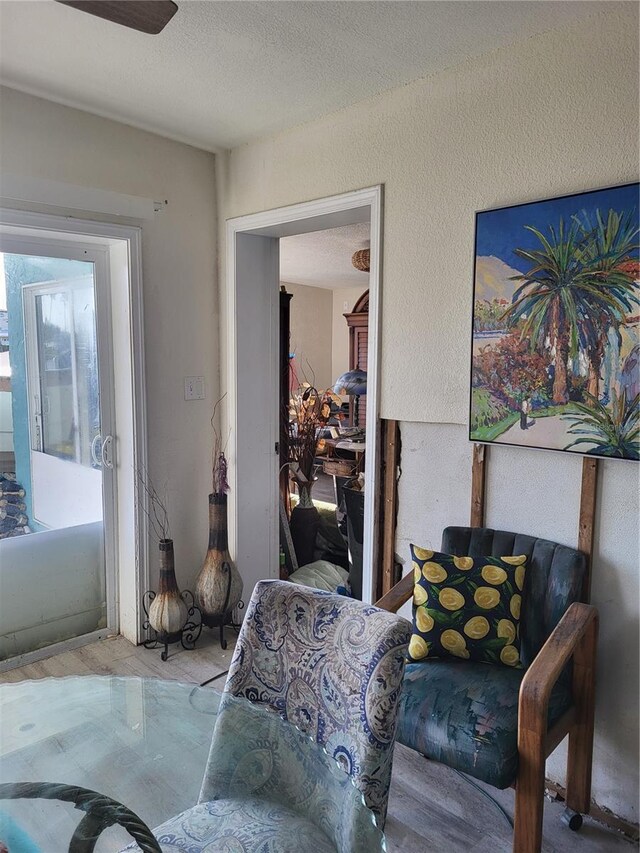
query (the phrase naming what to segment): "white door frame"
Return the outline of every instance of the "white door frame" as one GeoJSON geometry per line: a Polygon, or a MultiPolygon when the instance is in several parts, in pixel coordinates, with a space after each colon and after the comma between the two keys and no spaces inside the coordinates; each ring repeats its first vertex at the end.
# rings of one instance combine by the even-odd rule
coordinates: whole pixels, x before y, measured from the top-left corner
{"type": "MultiPolygon", "coordinates": [[[[377,557],[376,521],[379,504],[379,466],[380,446],[379,423],[379,358],[381,310],[382,212],[383,199],[382,186],[380,185],[339,195],[230,219],[226,222],[227,364],[228,423],[230,430],[229,460],[230,464],[229,534],[231,553],[237,554],[238,534],[242,511],[237,478],[237,454],[247,450],[238,446],[238,403],[243,381],[238,375],[238,293],[244,282],[238,280],[239,252],[246,252],[247,240],[239,239],[242,235],[272,238],[275,246],[281,237],[338,227],[368,220],[370,225],[369,322],[366,415],[367,424],[377,426],[367,431],[367,463],[365,469],[364,541],[363,550],[363,599],[371,603],[375,598],[374,573],[377,557]]],[[[263,497],[269,505],[268,554],[264,555],[261,568],[262,576],[278,577],[278,505],[270,491],[263,497]]],[[[278,396],[277,374],[275,370],[264,372],[269,384],[276,412],[278,396]]],[[[272,338],[276,340],[277,314],[271,309],[272,338]]],[[[273,283],[273,290],[276,295],[280,284],[277,278],[273,283]]],[[[277,457],[274,446],[274,469],[277,473],[277,457]]],[[[275,475],[273,488],[276,495],[277,479],[275,475]]],[[[277,436],[277,423],[272,429],[277,436]]],[[[265,369],[256,364],[256,370],[265,369]]]]}
{"type": "MultiPolygon", "coordinates": [[[[108,627],[135,643],[143,641],[141,592],[149,587],[148,519],[145,491],[137,488],[136,471],[147,469],[147,443],[141,251],[141,228],[105,222],[2,208],[0,212],[0,240],[15,251],[34,254],[34,244],[57,243],[56,254],[65,255],[64,247],[87,248],[104,254],[111,286],[112,316],[101,320],[110,324],[112,333],[119,330],[122,341],[113,343],[119,350],[114,372],[108,379],[115,391],[115,408],[118,412],[118,421],[114,417],[115,461],[120,488],[114,490],[113,513],[117,521],[113,563],[115,567],[111,605],[108,609],[108,627]],[[119,304],[113,304],[115,294],[119,304]]],[[[71,647],[77,647],[79,639],[67,641],[71,647]]],[[[32,653],[41,658],[46,649],[32,653]]],[[[65,644],[57,644],[58,652],[65,644]]]]}

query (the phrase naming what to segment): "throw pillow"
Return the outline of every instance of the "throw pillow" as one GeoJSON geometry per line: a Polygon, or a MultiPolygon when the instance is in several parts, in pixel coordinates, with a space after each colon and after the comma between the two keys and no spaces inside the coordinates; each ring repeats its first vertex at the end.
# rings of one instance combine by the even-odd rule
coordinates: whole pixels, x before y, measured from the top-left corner
{"type": "Polygon", "coordinates": [[[526,568],[526,556],[486,557],[459,557],[436,552],[411,545],[414,574],[413,619],[413,630],[408,652],[411,661],[452,656],[463,659],[521,667],[519,629],[521,598],[526,568]]]}

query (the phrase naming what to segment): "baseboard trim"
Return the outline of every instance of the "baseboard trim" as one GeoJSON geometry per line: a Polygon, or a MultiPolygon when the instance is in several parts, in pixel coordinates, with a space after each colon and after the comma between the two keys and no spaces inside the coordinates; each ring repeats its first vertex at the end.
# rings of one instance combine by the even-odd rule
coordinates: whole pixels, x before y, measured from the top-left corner
{"type": "Polygon", "coordinates": [[[36,650],[0,660],[0,673],[7,672],[19,667],[34,663],[58,654],[77,649],[93,642],[117,635],[113,629],[103,628],[82,636],[72,638],[49,645],[36,650]]]}
{"type": "MultiPolygon", "coordinates": [[[[589,814],[593,819],[621,833],[634,842],[640,841],[640,828],[638,825],[625,820],[617,816],[611,811],[592,802],[589,814]]],[[[558,799],[563,801],[566,800],[566,788],[559,784],[546,779],[544,784],[548,790],[555,794],[558,799]]]]}

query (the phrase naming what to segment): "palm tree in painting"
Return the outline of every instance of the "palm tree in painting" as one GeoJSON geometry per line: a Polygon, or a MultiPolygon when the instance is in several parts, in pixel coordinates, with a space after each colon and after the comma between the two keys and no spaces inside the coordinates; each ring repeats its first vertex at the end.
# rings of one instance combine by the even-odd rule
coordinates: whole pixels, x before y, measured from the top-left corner
{"type": "Polygon", "coordinates": [[[614,395],[611,407],[605,407],[598,399],[587,393],[587,404],[576,403],[577,412],[562,417],[571,423],[569,434],[577,436],[565,449],[569,449],[581,444],[593,445],[586,454],[632,459],[640,459],[640,395],[629,401],[624,390],[620,396],[614,395]]]}
{"type": "MultiPolygon", "coordinates": [[[[514,293],[514,302],[503,315],[511,328],[521,323],[520,336],[529,340],[532,348],[542,352],[549,344],[554,354],[554,375],[552,399],[556,405],[568,402],[568,359],[575,358],[581,349],[587,357],[594,375],[598,378],[607,334],[610,326],[619,327],[633,304],[638,302],[633,279],[623,267],[623,263],[636,248],[637,231],[630,216],[624,220],[614,211],[610,211],[606,223],[598,213],[596,227],[575,218],[568,228],[561,219],[557,231],[551,226],[549,238],[532,226],[525,227],[539,239],[542,248],[532,250],[516,249],[515,253],[532,265],[518,280],[524,280],[514,293]]],[[[590,386],[597,392],[597,381],[590,386]]]]}
{"type": "Polygon", "coordinates": [[[600,389],[600,375],[605,346],[611,328],[619,335],[619,329],[626,321],[628,314],[640,301],[637,294],[638,261],[631,258],[631,254],[639,248],[637,240],[638,230],[631,215],[624,217],[610,209],[606,222],[598,209],[596,213],[596,222],[593,227],[586,216],[580,224],[583,233],[584,259],[585,267],[593,269],[593,279],[588,286],[592,294],[585,294],[580,321],[580,342],[589,362],[588,392],[598,400],[600,389]]]}
{"type": "Polygon", "coordinates": [[[548,340],[554,353],[554,374],[552,398],[554,403],[562,404],[568,401],[567,363],[570,352],[576,350],[578,334],[578,310],[574,299],[579,292],[577,285],[588,281],[589,275],[584,267],[580,246],[582,239],[581,226],[575,221],[567,229],[561,218],[558,231],[551,226],[549,239],[534,226],[525,227],[538,238],[542,248],[532,250],[516,249],[515,254],[532,264],[527,273],[516,278],[524,281],[515,291],[512,304],[504,315],[509,327],[515,326],[522,321],[521,338],[529,340],[531,348],[543,352],[548,340]]]}

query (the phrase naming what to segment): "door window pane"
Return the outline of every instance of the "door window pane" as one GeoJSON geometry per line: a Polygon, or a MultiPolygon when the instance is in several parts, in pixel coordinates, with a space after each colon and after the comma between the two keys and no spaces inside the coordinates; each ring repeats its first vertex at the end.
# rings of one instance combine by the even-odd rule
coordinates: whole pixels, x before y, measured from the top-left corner
{"type": "Polygon", "coordinates": [[[56,289],[35,295],[36,330],[40,401],[33,438],[35,450],[86,466],[97,467],[91,453],[91,443],[99,433],[99,401],[93,282],[61,283],[56,289]]]}

